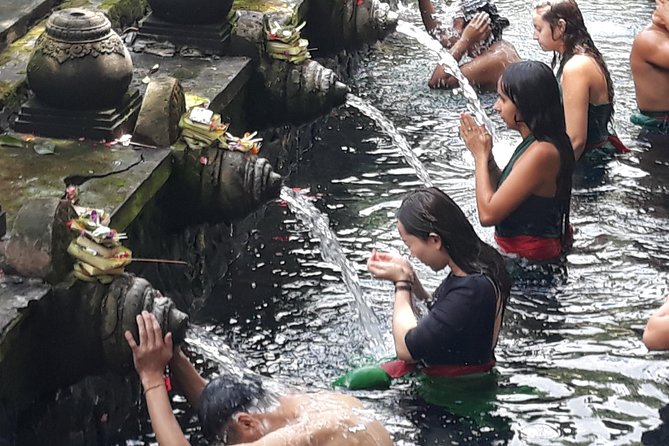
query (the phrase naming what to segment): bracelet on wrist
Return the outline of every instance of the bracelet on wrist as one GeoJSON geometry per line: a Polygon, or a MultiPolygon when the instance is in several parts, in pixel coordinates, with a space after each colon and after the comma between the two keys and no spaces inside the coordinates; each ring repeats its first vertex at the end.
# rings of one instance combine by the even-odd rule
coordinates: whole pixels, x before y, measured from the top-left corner
{"type": "Polygon", "coordinates": [[[398,284],[402,284],[402,283],[410,285],[410,286],[413,285],[413,281],[409,280],[398,280],[392,283],[397,286],[398,284]]]}
{"type": "Polygon", "coordinates": [[[151,390],[164,386],[164,383],[158,383],[144,389],[143,394],[145,395],[151,390]]]}
{"type": "Polygon", "coordinates": [[[407,291],[411,292],[412,288],[411,285],[396,285],[395,288],[395,292],[402,291],[407,291]]]}

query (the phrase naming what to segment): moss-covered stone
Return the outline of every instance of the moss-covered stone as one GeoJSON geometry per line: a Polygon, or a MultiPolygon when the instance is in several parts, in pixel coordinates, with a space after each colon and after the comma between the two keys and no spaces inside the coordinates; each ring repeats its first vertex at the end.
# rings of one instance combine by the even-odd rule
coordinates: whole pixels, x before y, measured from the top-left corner
{"type": "Polygon", "coordinates": [[[235,0],[233,3],[233,9],[239,9],[260,12],[270,12],[292,10],[292,6],[284,0],[235,0]]]}

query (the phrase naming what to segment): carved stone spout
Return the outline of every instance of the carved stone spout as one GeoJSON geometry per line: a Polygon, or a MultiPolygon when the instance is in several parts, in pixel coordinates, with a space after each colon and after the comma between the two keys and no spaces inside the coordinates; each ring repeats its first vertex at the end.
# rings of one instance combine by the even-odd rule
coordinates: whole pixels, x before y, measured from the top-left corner
{"type": "Polygon", "coordinates": [[[299,9],[300,15],[307,23],[304,33],[315,47],[324,52],[335,52],[342,49],[355,49],[366,43],[372,43],[383,38],[395,29],[398,18],[397,14],[391,10],[389,5],[378,0],[365,0],[361,2],[357,0],[304,0],[299,9]]]}
{"type": "Polygon", "coordinates": [[[266,59],[261,64],[259,70],[264,82],[267,103],[263,107],[268,121],[275,121],[279,118],[297,123],[305,122],[328,113],[331,109],[344,103],[349,90],[348,86],[337,80],[337,77],[333,71],[314,61],[310,61],[297,65],[266,59]]]}
{"type": "Polygon", "coordinates": [[[128,371],[132,366],[132,354],[124,337],[125,330],[130,330],[137,341],[138,335],[136,316],[145,310],[155,315],[164,333],[171,332],[175,343],[181,342],[184,338],[189,316],[175,308],[174,302],[164,296],[144,279],[127,275],[123,275],[114,280],[110,285],[101,303],[101,322],[100,333],[102,341],[103,354],[106,364],[112,369],[122,373],[128,371]]]}
{"type": "Polygon", "coordinates": [[[278,196],[282,183],[282,177],[273,171],[272,166],[268,160],[248,153],[211,148],[202,150],[190,150],[185,153],[181,165],[176,174],[178,178],[179,190],[174,192],[179,196],[178,202],[182,208],[181,215],[188,215],[189,223],[197,222],[202,220],[210,222],[231,221],[246,216],[268,201],[278,196]]]}

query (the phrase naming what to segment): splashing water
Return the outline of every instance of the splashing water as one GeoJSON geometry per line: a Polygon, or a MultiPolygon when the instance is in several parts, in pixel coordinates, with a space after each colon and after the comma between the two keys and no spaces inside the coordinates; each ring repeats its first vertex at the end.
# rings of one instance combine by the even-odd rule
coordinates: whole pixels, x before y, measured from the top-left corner
{"type": "Polygon", "coordinates": [[[392,122],[377,109],[367,102],[355,95],[348,93],[346,104],[357,109],[366,116],[373,120],[382,130],[390,136],[394,144],[398,147],[410,166],[414,168],[418,177],[424,185],[431,187],[433,184],[426,168],[418,158],[409,145],[406,139],[397,129],[392,122]]]}
{"type": "Polygon", "coordinates": [[[459,64],[447,50],[443,48],[441,44],[427,32],[409,23],[400,20],[395,30],[401,33],[413,38],[428,49],[436,53],[439,57],[439,63],[443,65],[446,71],[457,79],[464,96],[467,101],[467,110],[476,117],[477,121],[483,124],[495,141],[494,125],[483,108],[476,92],[471,85],[460,69],[459,64]]]}
{"type": "Polygon", "coordinates": [[[353,296],[358,310],[361,325],[370,337],[371,347],[375,354],[380,357],[383,353],[384,345],[379,322],[375,314],[365,300],[360,284],[358,275],[353,265],[348,261],[338,240],[329,227],[329,222],[327,216],[323,214],[311,203],[305,197],[286,187],[281,188],[280,198],[285,201],[298,219],[309,229],[309,233],[320,241],[320,253],[324,260],[340,268],[343,279],[348,289],[353,296]]]}

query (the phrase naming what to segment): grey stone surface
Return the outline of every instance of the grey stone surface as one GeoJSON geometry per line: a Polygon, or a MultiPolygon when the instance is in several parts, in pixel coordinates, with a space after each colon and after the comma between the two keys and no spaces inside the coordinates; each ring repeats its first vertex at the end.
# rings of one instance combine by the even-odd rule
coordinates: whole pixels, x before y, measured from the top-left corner
{"type": "Polygon", "coordinates": [[[39,19],[48,12],[50,8],[63,0],[3,0],[0,4],[0,49],[24,35],[31,23],[39,19]]]}
{"type": "Polygon", "coordinates": [[[164,148],[175,142],[181,132],[178,126],[181,115],[185,112],[185,99],[183,89],[176,79],[169,77],[162,77],[151,81],[145,93],[133,135],[133,140],[141,143],[164,148]]]}
{"type": "Polygon", "coordinates": [[[223,110],[239,93],[250,77],[253,69],[251,59],[246,57],[211,57],[207,58],[191,57],[162,57],[151,54],[141,53],[133,53],[132,57],[135,70],[135,80],[141,81],[145,79],[165,75],[175,78],[181,83],[185,93],[209,99],[211,103],[209,108],[217,112],[223,110]],[[155,65],[160,66],[155,73],[150,73],[155,65]]]}
{"type": "MultiPolygon", "coordinates": [[[[27,281],[23,279],[14,277],[5,277],[0,284],[0,339],[4,339],[8,331],[13,328],[20,319],[22,314],[31,303],[40,299],[50,291],[50,285],[42,284],[38,281],[27,281]]],[[[0,361],[2,358],[2,354],[0,354],[0,361]]]]}

